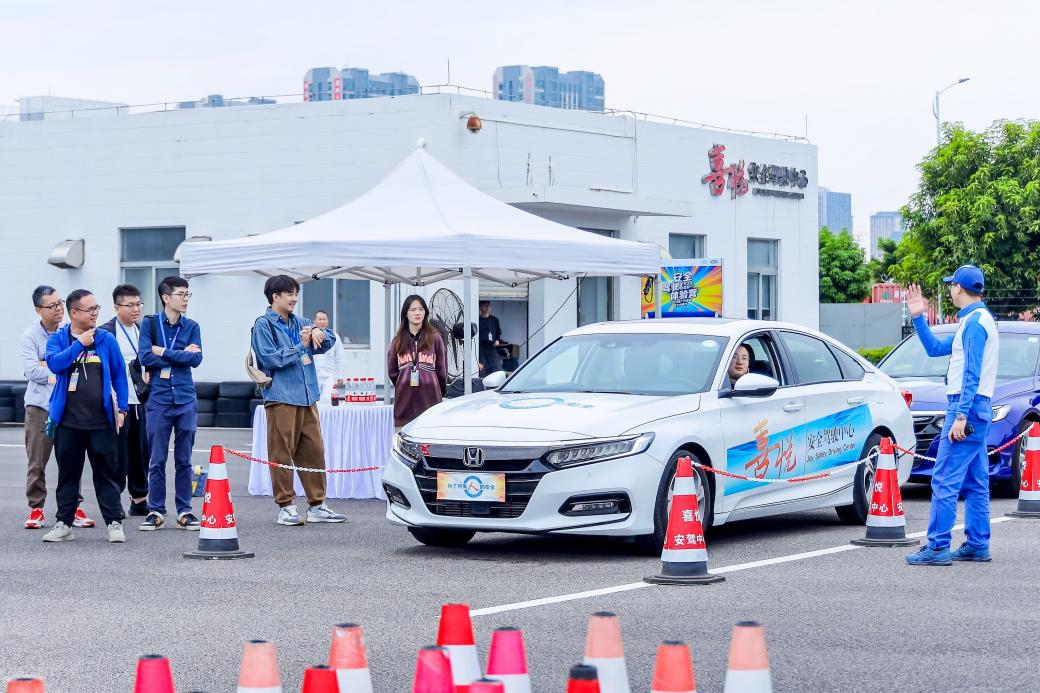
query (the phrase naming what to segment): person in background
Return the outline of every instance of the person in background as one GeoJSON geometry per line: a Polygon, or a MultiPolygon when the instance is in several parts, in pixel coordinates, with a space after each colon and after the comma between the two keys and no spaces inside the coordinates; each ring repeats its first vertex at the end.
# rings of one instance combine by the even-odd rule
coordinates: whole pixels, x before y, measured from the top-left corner
{"type": "MultiPolygon", "coordinates": [[[[264,292],[270,308],[254,322],[251,343],[259,367],[273,379],[262,391],[268,431],[268,456],[272,461],[313,469],[325,469],[325,455],[317,404],[320,394],[314,360],[314,355],[325,353],[334,343],[335,336],[330,329],[314,328],[308,320],[298,318],[293,312],[299,300],[299,282],[286,275],[277,275],[266,280],[264,292]]],[[[331,510],[326,503],[327,480],[325,473],[303,472],[299,475],[310,506],[304,520],[295,504],[294,471],[272,466],[270,470],[274,500],[280,509],[276,521],[278,525],[297,526],[307,523],[343,523],[347,517],[331,510]]]]}
{"type": "Polygon", "coordinates": [[[118,449],[123,485],[129,492],[131,501],[129,516],[147,516],[148,482],[148,472],[150,453],[146,431],[146,415],[135,386],[136,381],[148,382],[150,376],[142,368],[138,357],[140,338],[140,324],[142,308],[141,293],[137,287],[127,284],[119,284],[113,291],[113,300],[116,317],[102,325],[101,329],[115,336],[127,368],[129,404],[126,422],[119,432],[118,449]],[[137,369],[137,373],[131,373],[132,366],[137,369]]]}
{"type": "Polygon", "coordinates": [[[177,513],[177,528],[192,531],[200,530],[200,521],[192,512],[192,477],[191,458],[197,425],[197,396],[191,371],[203,362],[200,325],[185,316],[191,295],[187,281],[178,276],[167,276],[159,283],[158,292],[163,311],[145,321],[139,336],[139,359],[150,375],[150,391],[146,406],[147,435],[150,445],[148,513],[139,530],[152,531],[163,528],[166,511],[166,471],[171,433],[174,437],[175,501],[177,513]]]}
{"type": "Polygon", "coordinates": [[[319,310],[314,315],[313,326],[332,335],[332,343],[329,344],[328,351],[314,354],[314,361],[320,394],[323,398],[326,393],[331,393],[331,389],[337,380],[344,377],[346,366],[346,355],[339,337],[329,327],[329,317],[327,311],[319,310]]]}
{"type": "MultiPolygon", "coordinates": [[[[24,524],[26,529],[41,529],[45,523],[44,507],[47,495],[45,469],[53,451],[53,441],[44,432],[49,413],[49,404],[56,380],[55,375],[47,368],[46,360],[47,341],[58,329],[65,317],[64,302],[53,287],[41,284],[34,291],[32,297],[34,308],[39,318],[23,333],[20,344],[23,374],[27,381],[27,389],[24,397],[25,411],[24,431],[25,447],[28,459],[26,483],[26,496],[29,507],[29,514],[24,524]]],[[[95,522],[88,517],[81,507],[77,507],[72,524],[78,528],[87,528],[95,526],[95,522]]]]}
{"type": "Polygon", "coordinates": [[[479,373],[480,377],[502,370],[503,366],[502,358],[498,351],[501,341],[502,332],[498,318],[491,314],[491,301],[484,300],[479,302],[479,357],[481,368],[479,373]]]}
{"type": "Polygon", "coordinates": [[[751,350],[746,344],[742,344],[737,347],[734,353],[728,368],[728,375],[730,388],[734,387],[737,381],[741,377],[749,372],[751,360],[751,350]]]}
{"type": "Polygon", "coordinates": [[[89,456],[96,496],[111,543],[124,543],[126,539],[122,524],[125,517],[120,499],[121,479],[117,447],[117,435],[124,422],[128,404],[128,390],[125,365],[114,337],[107,332],[95,330],[100,309],[93,295],[87,290],[75,290],[67,297],[71,323],[48,338],[46,363],[56,379],[50,402],[50,418],[54,433],[54,446],[59,470],[56,494],[58,506],[56,525],[43,537],[43,542],[66,542],[74,539],[71,527],[79,501],[80,484],[85,460],[89,456]]]}
{"type": "Polygon", "coordinates": [[[417,295],[411,295],[405,299],[401,309],[399,327],[391,343],[387,357],[388,374],[395,387],[394,415],[395,426],[398,430],[416,418],[423,412],[441,401],[447,389],[447,366],[445,345],[439,333],[430,323],[428,306],[423,298],[417,295]]]}

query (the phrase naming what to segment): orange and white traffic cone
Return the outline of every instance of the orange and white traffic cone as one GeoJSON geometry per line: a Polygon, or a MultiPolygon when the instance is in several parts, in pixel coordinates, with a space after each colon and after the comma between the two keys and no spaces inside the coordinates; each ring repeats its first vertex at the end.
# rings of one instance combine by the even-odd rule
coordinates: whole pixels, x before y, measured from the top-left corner
{"type": "Polygon", "coordinates": [[[492,679],[483,678],[475,681],[470,685],[470,693],[506,693],[506,688],[502,682],[492,679]]]}
{"type": "MultiPolygon", "coordinates": [[[[1034,422],[1029,429],[1029,433],[1025,441],[1025,464],[1021,472],[1017,510],[1006,513],[1009,517],[1040,519],[1040,422],[1034,422]]],[[[1015,459],[1012,464],[1020,464],[1015,459]]]]}
{"type": "Polygon", "coordinates": [[[568,684],[566,689],[566,693],[601,693],[597,672],[594,666],[579,664],[571,667],[569,674],[568,684]]]}
{"type": "Polygon", "coordinates": [[[723,693],[771,693],[772,687],[763,627],[758,622],[744,621],[736,624],[733,630],[727,670],[723,693]]]}
{"type": "Polygon", "coordinates": [[[302,693],[340,693],[340,689],[337,681],[335,670],[326,665],[316,665],[305,670],[302,686],[302,693]]]}
{"type": "Polygon", "coordinates": [[[20,677],[7,680],[6,693],[45,693],[44,683],[41,678],[31,677],[20,677]]]}
{"type": "Polygon", "coordinates": [[[590,616],[583,664],[596,667],[600,691],[604,693],[630,693],[629,681],[618,617],[613,612],[597,612],[590,616]]]}
{"type": "Polygon", "coordinates": [[[892,547],[917,545],[919,540],[906,538],[906,523],[899,484],[894,447],[890,438],[885,437],[881,440],[866,525],[865,538],[850,541],[857,546],[892,547]]]}
{"type": "Polygon", "coordinates": [[[493,631],[488,658],[487,677],[504,683],[505,693],[531,693],[531,681],[528,669],[523,638],[521,630],[515,627],[503,627],[493,631]]]}
{"type": "Polygon", "coordinates": [[[451,662],[446,648],[434,646],[421,648],[418,654],[412,693],[453,693],[454,687],[451,662]]]}
{"type": "Polygon", "coordinates": [[[689,649],[686,643],[678,641],[666,641],[658,647],[650,693],[697,693],[692,661],[689,649]]]}
{"type": "Polygon", "coordinates": [[[683,457],[678,460],[671,507],[665,540],[662,552],[662,569],[660,573],[643,579],[648,583],[659,584],[698,585],[709,584],[725,580],[724,576],[709,574],[707,568],[707,552],[703,527],[698,515],[698,504],[691,458],[683,457]]]}
{"type": "Polygon", "coordinates": [[[241,662],[237,693],[282,693],[282,689],[276,653],[275,642],[263,640],[252,640],[245,643],[241,662]]]}
{"type": "Polygon", "coordinates": [[[212,446],[205,491],[197,551],[184,552],[184,558],[201,559],[228,559],[251,558],[256,554],[240,550],[237,531],[237,523],[230,492],[230,487],[222,446],[212,446]]]}
{"type": "Polygon", "coordinates": [[[166,656],[153,654],[142,656],[138,659],[135,680],[134,693],[175,693],[170,661],[166,656]]]}
{"type": "Polygon", "coordinates": [[[472,623],[468,604],[446,604],[442,607],[437,639],[437,646],[446,648],[449,654],[456,693],[465,693],[468,689],[468,685],[481,677],[481,667],[473,633],[472,623]]]}
{"type": "Polygon", "coordinates": [[[340,689],[346,693],[373,693],[373,688],[361,626],[356,624],[339,624],[334,627],[329,657],[329,666],[335,669],[340,689]]]}

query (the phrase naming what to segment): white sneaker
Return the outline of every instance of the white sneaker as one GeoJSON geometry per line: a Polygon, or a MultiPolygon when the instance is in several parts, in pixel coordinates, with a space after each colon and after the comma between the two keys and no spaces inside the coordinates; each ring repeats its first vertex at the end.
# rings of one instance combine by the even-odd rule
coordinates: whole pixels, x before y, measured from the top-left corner
{"type": "Polygon", "coordinates": [[[62,521],[58,521],[51,530],[42,537],[42,541],[47,542],[57,542],[72,541],[74,536],[71,528],[62,521]]]}
{"type": "Polygon", "coordinates": [[[122,522],[114,521],[107,526],[108,538],[108,542],[113,543],[126,543],[126,538],[122,522]]]}
{"type": "Polygon", "coordinates": [[[346,521],[346,516],[341,514],[336,513],[329,508],[326,504],[322,503],[321,505],[310,507],[307,513],[307,522],[322,523],[341,523],[346,521]]]}
{"type": "Polygon", "coordinates": [[[296,505],[289,505],[281,508],[278,515],[277,524],[288,526],[295,526],[304,525],[305,523],[304,519],[299,514],[296,505]]]}

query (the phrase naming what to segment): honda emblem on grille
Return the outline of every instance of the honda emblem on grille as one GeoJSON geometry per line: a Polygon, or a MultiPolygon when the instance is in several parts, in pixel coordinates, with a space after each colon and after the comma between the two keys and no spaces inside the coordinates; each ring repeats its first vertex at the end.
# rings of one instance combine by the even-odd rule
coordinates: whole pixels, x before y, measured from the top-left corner
{"type": "Polygon", "coordinates": [[[463,464],[467,467],[476,468],[484,466],[484,451],[478,447],[464,447],[463,464]]]}

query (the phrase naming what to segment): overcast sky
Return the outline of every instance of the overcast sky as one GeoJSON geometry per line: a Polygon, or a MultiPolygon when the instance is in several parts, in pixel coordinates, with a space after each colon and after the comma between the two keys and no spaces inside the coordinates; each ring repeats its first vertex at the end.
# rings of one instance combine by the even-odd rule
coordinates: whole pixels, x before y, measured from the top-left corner
{"type": "Polygon", "coordinates": [[[495,66],[510,64],[549,65],[600,72],[606,81],[606,105],[736,128],[803,134],[819,147],[820,185],[852,193],[855,233],[866,233],[871,213],[900,207],[917,185],[915,165],[935,142],[931,100],[936,90],[964,76],[972,79],[942,97],[942,118],[982,129],[998,118],[1040,118],[1040,76],[1036,51],[1040,4],[1027,0],[950,1],[900,0],[840,1],[562,0],[490,1],[393,0],[375,3],[322,0],[270,3],[239,0],[185,0],[175,3],[45,0],[0,0],[0,107],[22,96],[44,94],[138,103],[191,100],[216,92],[229,96],[297,93],[309,66],[350,65],[380,71],[401,70],[414,74],[423,85],[445,83],[450,58],[452,83],[489,90],[495,66]]]}

